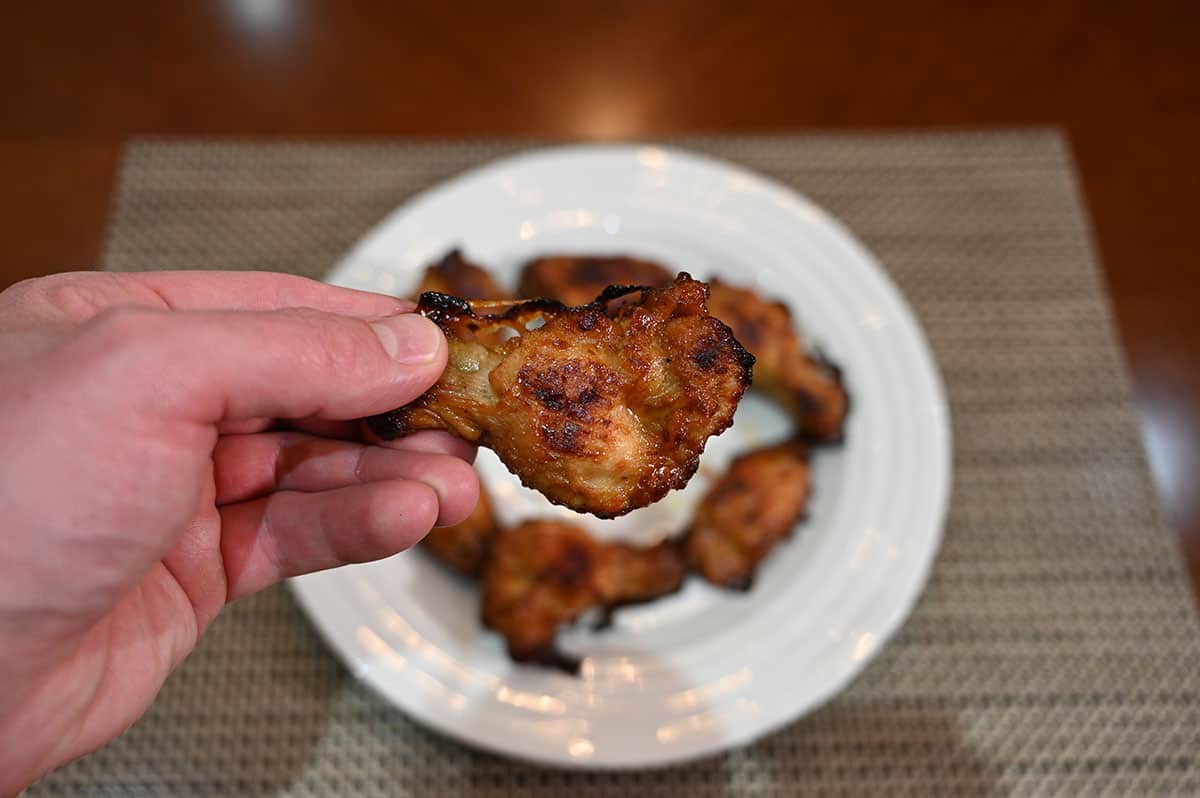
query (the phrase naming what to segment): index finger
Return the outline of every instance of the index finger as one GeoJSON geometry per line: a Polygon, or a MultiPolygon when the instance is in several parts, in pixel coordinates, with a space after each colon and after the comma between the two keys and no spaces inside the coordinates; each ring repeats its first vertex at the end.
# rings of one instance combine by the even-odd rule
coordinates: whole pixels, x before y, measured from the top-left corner
{"type": "Polygon", "coordinates": [[[296,307],[305,307],[336,314],[361,316],[388,315],[411,311],[414,306],[412,302],[381,294],[334,286],[309,278],[283,273],[248,271],[172,271],[128,273],[123,276],[152,291],[171,309],[188,310],[272,310],[296,307]]]}
{"type": "Polygon", "coordinates": [[[267,272],[206,271],[121,273],[93,272],[67,272],[25,281],[4,291],[5,317],[10,326],[29,320],[43,325],[46,321],[83,322],[113,306],[135,306],[172,310],[277,310],[289,308],[307,308],[340,315],[357,317],[388,316],[411,311],[414,306],[411,302],[381,294],[333,286],[295,275],[267,272]]]}

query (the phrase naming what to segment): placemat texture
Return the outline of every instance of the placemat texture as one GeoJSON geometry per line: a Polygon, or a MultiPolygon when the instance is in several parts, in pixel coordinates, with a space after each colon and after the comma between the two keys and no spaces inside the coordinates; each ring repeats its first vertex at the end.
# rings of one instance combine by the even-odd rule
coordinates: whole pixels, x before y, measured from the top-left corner
{"type": "MultiPolygon", "coordinates": [[[[30,795],[227,795],[708,796],[749,795],[1198,794],[1200,786],[1200,635],[1175,541],[1159,514],[1129,402],[1130,395],[1065,145],[1052,130],[970,134],[703,138],[670,142],[729,159],[785,182],[832,211],[875,251],[918,312],[943,372],[952,408],[955,445],[954,495],[942,549],[930,583],[913,617],[864,675],[830,705],[745,750],[666,771],[569,774],[476,753],[414,724],[362,686],[335,661],[281,587],[240,602],[219,619],[146,716],[115,744],[46,778],[30,795]]],[[[143,142],[128,149],[105,264],[115,270],[194,268],[271,269],[320,276],[365,231],[415,192],[475,165],[531,145],[506,143],[322,145],[279,143],[143,142]]]]}

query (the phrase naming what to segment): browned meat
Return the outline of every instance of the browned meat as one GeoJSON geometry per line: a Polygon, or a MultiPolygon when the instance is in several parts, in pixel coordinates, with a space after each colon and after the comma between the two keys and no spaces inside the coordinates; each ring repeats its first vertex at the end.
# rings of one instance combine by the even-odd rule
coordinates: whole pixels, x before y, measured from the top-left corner
{"type": "Polygon", "coordinates": [[[848,396],[843,386],[839,369],[823,359],[807,352],[786,306],[780,302],[769,301],[752,291],[713,280],[708,310],[733,329],[735,337],[755,356],[754,387],[772,397],[794,418],[803,437],[813,443],[834,442],[842,439],[844,422],[848,407],[848,396]]]}
{"type": "Polygon", "coordinates": [[[673,274],[663,266],[653,262],[622,256],[550,256],[532,260],[523,267],[519,288],[520,295],[527,298],[540,298],[555,299],[572,306],[589,302],[610,286],[636,286],[659,287],[671,284],[673,274]]]}
{"type": "Polygon", "coordinates": [[[551,664],[572,669],[572,663],[554,650],[556,631],[592,608],[604,608],[652,599],[678,590],[686,571],[678,546],[668,541],[646,549],[597,541],[577,526],[553,521],[532,521],[496,534],[484,573],[483,613],[484,623],[504,636],[513,660],[551,664]]]}
{"type": "Polygon", "coordinates": [[[737,458],[699,503],[684,544],[685,554],[690,567],[714,584],[735,589],[747,589],[751,585],[756,568],[778,542],[789,535],[804,512],[809,492],[809,468],[807,447],[801,442],[793,440],[747,453],[737,458]]]}
{"type": "Polygon", "coordinates": [[[616,290],[588,305],[570,309],[556,302],[538,301],[511,306],[497,315],[478,315],[475,309],[496,308],[498,303],[470,303],[440,294],[423,294],[417,310],[440,324],[450,343],[449,366],[436,384],[414,403],[369,420],[373,432],[388,439],[422,429],[445,429],[462,438],[492,448],[513,473],[554,502],[607,519],[658,500],[691,479],[708,438],[726,429],[750,380],[753,361],[724,324],[707,313],[707,286],[682,273],[669,287],[640,291],[637,301],[614,309],[607,301],[627,294],[616,290]],[[500,328],[516,335],[497,344],[492,333],[500,328]]]}
{"type": "Polygon", "coordinates": [[[468,299],[491,299],[496,300],[512,298],[512,294],[501,286],[486,268],[466,259],[458,249],[449,252],[439,261],[427,267],[416,292],[417,295],[427,292],[435,292],[468,299]]]}

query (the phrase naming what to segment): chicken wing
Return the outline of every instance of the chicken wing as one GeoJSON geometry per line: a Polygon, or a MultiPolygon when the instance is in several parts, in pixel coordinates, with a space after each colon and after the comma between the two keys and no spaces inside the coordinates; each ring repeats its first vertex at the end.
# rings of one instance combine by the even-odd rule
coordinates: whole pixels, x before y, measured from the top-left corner
{"type": "Polygon", "coordinates": [[[715,280],[711,284],[709,311],[732,328],[735,336],[756,358],[754,388],[765,393],[776,401],[795,419],[802,437],[814,443],[841,441],[849,401],[837,367],[820,356],[807,352],[786,306],[780,302],[767,300],[751,290],[737,288],[715,280]]]}
{"type": "Polygon", "coordinates": [[[686,572],[678,545],[669,541],[643,549],[623,544],[598,542],[582,529],[569,524],[552,521],[530,521],[496,534],[484,572],[483,595],[483,618],[486,625],[503,635],[513,660],[551,665],[576,673],[580,664],[556,651],[553,641],[559,627],[572,622],[587,610],[645,601],[677,591],[686,572]]]}
{"type": "Polygon", "coordinates": [[[623,286],[632,285],[654,287],[670,285],[673,274],[661,264],[624,256],[548,256],[529,261],[523,268],[518,291],[522,297],[556,299],[568,305],[580,305],[591,301],[609,286],[623,286]]]}
{"type": "MultiPolygon", "coordinates": [[[[497,315],[477,315],[470,302],[439,294],[423,294],[417,310],[441,325],[450,345],[449,364],[438,382],[412,404],[368,420],[371,429],[385,440],[423,429],[445,429],[462,438],[492,448],[513,474],[555,503],[608,519],[661,499],[668,491],[684,486],[694,473],[707,439],[727,429],[750,379],[754,360],[735,339],[727,326],[706,311],[707,286],[682,273],[669,287],[639,291],[639,301],[613,309],[608,302],[631,292],[612,289],[590,304],[572,309],[547,300],[518,304],[497,315]],[[512,329],[515,336],[497,344],[484,338],[498,328],[512,329]]],[[[496,307],[496,303],[474,303],[475,308],[496,307]]]]}
{"type": "Polygon", "coordinates": [[[753,451],[738,457],[698,504],[691,526],[684,540],[685,556],[691,568],[716,585],[741,590],[750,588],[756,568],[778,541],[788,536],[804,512],[809,492],[809,468],[807,447],[801,441],[790,441],[753,451]]]}
{"type": "Polygon", "coordinates": [[[422,540],[423,547],[439,560],[466,576],[477,577],[481,573],[490,541],[498,529],[487,492],[481,488],[480,496],[475,508],[465,520],[452,526],[435,528],[422,540]]]}
{"type": "Polygon", "coordinates": [[[512,298],[512,294],[500,285],[486,268],[465,258],[460,250],[454,249],[449,252],[439,261],[428,266],[425,271],[416,293],[435,292],[468,299],[491,299],[496,300],[512,298]]]}

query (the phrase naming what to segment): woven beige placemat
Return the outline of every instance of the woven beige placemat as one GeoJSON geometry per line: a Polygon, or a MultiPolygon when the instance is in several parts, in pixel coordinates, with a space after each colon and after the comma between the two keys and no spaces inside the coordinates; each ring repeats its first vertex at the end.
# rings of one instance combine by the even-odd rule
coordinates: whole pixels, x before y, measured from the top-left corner
{"type": "MultiPolygon", "coordinates": [[[[676,142],[761,171],[805,193],[840,217],[876,252],[919,313],[944,374],[953,414],[955,449],[954,495],[943,547],[930,583],[913,617],[864,675],[830,705],[746,750],[665,771],[589,774],[547,770],[480,754],[423,729],[373,695],[337,664],[283,590],[275,588],[230,608],[167,685],[150,713],[115,744],[47,778],[32,795],[451,795],[690,796],[833,794],[898,795],[1200,793],[1200,635],[1176,545],[1157,508],[1129,402],[1130,396],[1064,142],[1052,131],[1012,133],[695,139],[676,142]]],[[[150,142],[129,147],[105,264],[119,270],[184,267],[289,270],[318,277],[366,230],[416,191],[486,160],[522,148],[511,144],[326,145],[150,142]]]]}

